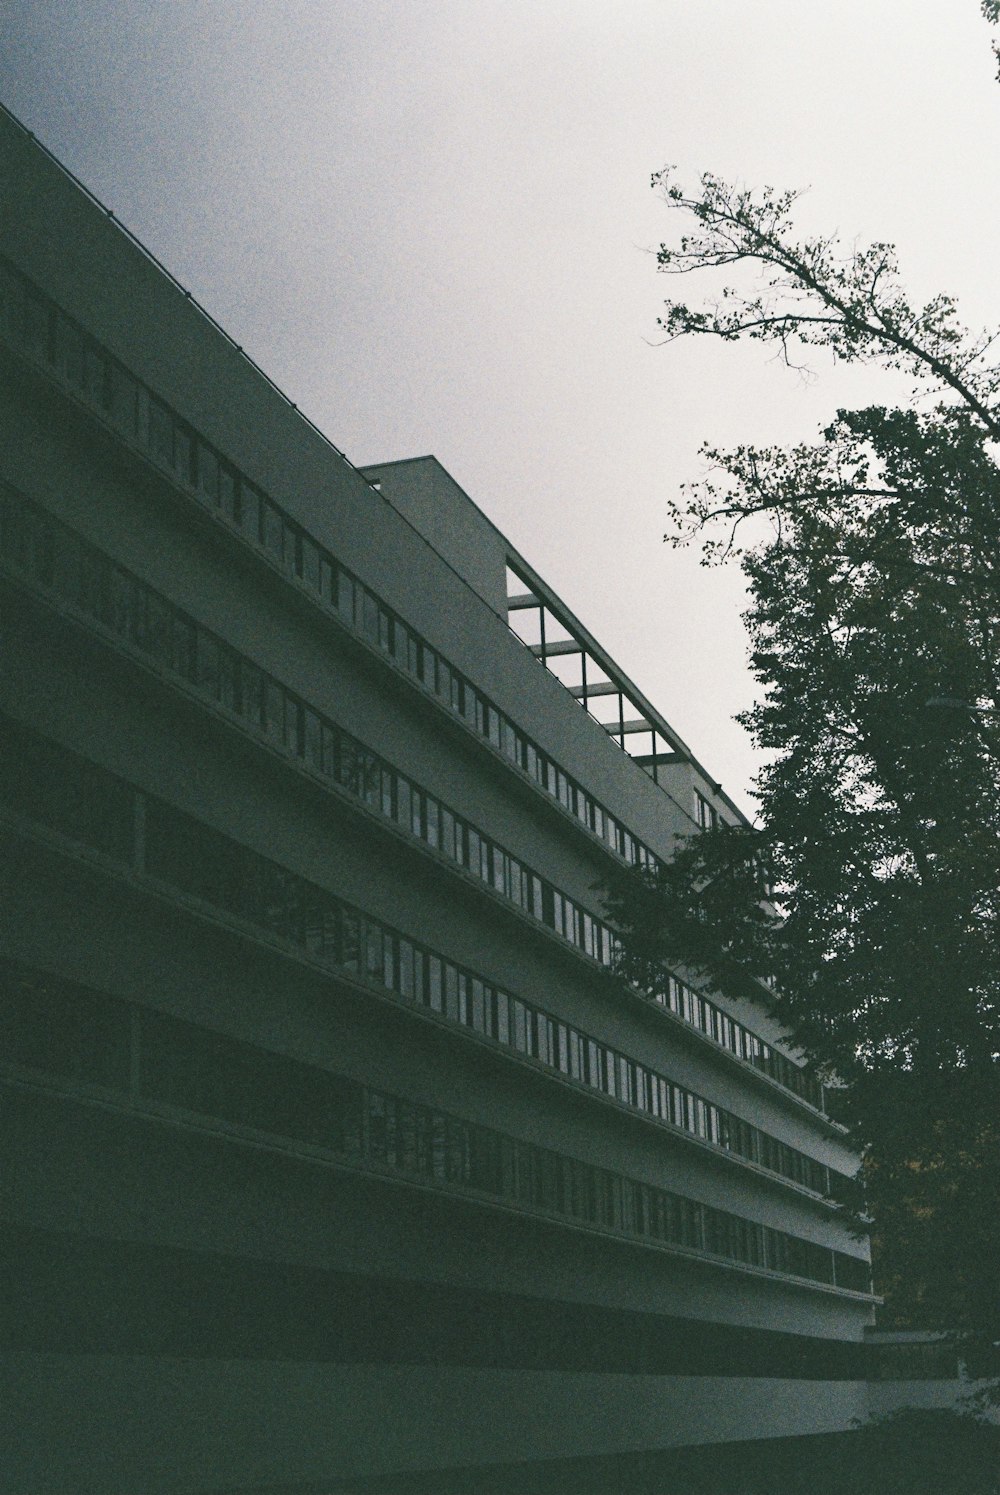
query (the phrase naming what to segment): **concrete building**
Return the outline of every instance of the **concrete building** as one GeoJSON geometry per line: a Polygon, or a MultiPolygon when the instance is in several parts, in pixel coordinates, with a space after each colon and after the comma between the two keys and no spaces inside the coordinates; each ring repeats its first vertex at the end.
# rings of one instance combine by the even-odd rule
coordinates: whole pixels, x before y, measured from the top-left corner
{"type": "Polygon", "coordinates": [[[10,117],[0,117],[0,588],[5,641],[2,698],[3,1203],[5,1280],[3,1489],[9,1495],[364,1489],[618,1488],[606,1471],[699,1445],[747,1446],[758,1459],[842,1430],[864,1410],[862,1343],[872,1307],[866,1249],[847,1234],[827,1196],[855,1161],[765,1011],[699,992],[682,971],[651,999],[618,988],[607,972],[614,941],[594,887],[611,866],[669,857],[676,836],[740,814],[665,721],[432,456],[357,472],[150,257],[10,117]]]}

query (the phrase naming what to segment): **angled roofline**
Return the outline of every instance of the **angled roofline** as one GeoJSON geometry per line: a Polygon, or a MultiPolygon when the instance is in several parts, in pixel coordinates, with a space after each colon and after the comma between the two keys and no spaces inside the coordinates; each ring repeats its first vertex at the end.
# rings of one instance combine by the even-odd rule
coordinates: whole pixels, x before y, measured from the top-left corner
{"type": "MultiPolygon", "coordinates": [[[[378,484],[378,472],[385,469],[432,463],[462,495],[503,544],[508,565],[546,610],[551,613],[615,685],[641,716],[651,735],[655,733],[670,745],[670,755],[660,755],[659,762],[680,761],[688,763],[710,791],[742,825],[752,825],[750,817],[722,788],[665,718],[603,648],[586,627],[556,594],[434,454],[364,464],[361,472],[371,483],[378,484]]],[[[622,747],[631,758],[657,781],[655,755],[650,753],[647,766],[640,755],[630,753],[622,747]]],[[[525,645],[544,666],[546,655],[545,649],[525,645]]],[[[569,691],[585,709],[586,698],[569,691]]],[[[609,734],[618,742],[618,735],[610,723],[609,734]]],[[[502,620],[510,627],[510,608],[502,620]]],[[[496,611],[489,599],[481,598],[492,611],[496,611]]],[[[564,648],[547,652],[569,653],[574,651],[564,648]]],[[[638,723],[631,724],[631,736],[638,730],[638,723]]],[[[520,606],[529,606],[527,599],[520,599],[520,606]]],[[[392,503],[391,498],[383,492],[382,496],[392,503]]]]}

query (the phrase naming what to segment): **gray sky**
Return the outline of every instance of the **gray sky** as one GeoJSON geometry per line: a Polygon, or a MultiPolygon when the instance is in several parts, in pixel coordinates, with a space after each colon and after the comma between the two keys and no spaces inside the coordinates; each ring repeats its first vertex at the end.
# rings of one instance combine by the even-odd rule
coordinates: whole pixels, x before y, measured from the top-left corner
{"type": "Polygon", "coordinates": [[[698,445],[807,440],[840,404],[899,396],[897,383],[816,361],[817,380],[807,386],[759,349],[682,343],[655,348],[655,319],[668,287],[646,251],[671,232],[667,212],[648,187],[651,172],[670,161],[690,183],[703,168],[753,183],[812,188],[800,211],[803,229],[895,241],[913,294],[956,293],[969,323],[990,322],[995,307],[1000,88],[975,0],[495,0],[0,0],[0,98],[131,227],[357,465],[433,452],[630,674],[732,794],[744,800],[755,759],[732,714],[750,701],[738,574],[709,572],[662,544],[666,500],[700,471],[698,445]]]}

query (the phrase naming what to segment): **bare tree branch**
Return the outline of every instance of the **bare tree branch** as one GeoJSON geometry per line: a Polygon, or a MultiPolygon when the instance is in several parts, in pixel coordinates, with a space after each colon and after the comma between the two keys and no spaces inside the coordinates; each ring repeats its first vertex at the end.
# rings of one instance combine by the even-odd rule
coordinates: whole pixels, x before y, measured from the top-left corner
{"type": "Polygon", "coordinates": [[[658,322],[668,342],[687,335],[712,336],[728,342],[743,338],[778,341],[788,362],[790,342],[826,347],[841,361],[876,361],[929,379],[967,408],[993,437],[1000,440],[1000,373],[995,366],[973,369],[993,344],[997,331],[973,336],[959,323],[953,298],[942,294],[922,307],[912,307],[901,290],[894,248],[882,242],[844,252],[836,238],[796,239],[791,213],[801,194],[764,188],[756,193],[705,173],[699,196],[686,195],[667,168],[652,177],[668,206],[695,223],[695,233],[683,233],[676,245],[661,244],[656,257],[661,273],[676,275],[754,265],[762,272],[764,290],[728,286],[702,306],[670,300],[658,322]]]}

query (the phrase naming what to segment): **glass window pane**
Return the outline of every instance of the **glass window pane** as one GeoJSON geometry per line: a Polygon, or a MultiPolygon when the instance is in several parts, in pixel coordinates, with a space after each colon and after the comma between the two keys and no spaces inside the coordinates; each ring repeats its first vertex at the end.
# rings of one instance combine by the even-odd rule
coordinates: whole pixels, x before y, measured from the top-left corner
{"type": "Polygon", "coordinates": [[[322,724],[322,770],[328,776],[335,779],[338,777],[338,758],[340,738],[339,734],[325,723],[322,724]]]}
{"type": "Polygon", "coordinates": [[[155,398],[149,397],[149,447],[155,459],[172,468],[174,459],[174,427],[172,418],[168,410],[155,398]]]}
{"type": "Polygon", "coordinates": [[[262,540],[266,549],[277,561],[284,561],[284,551],[285,529],[281,513],[268,501],[264,499],[263,508],[263,529],[262,540]]]}
{"type": "Polygon", "coordinates": [[[200,441],[197,447],[197,484],[199,492],[214,509],[219,503],[219,464],[215,451],[200,441]]]}
{"type": "Polygon", "coordinates": [[[238,495],[239,491],[237,475],[233,470],[221,462],[218,466],[217,497],[218,507],[227,519],[238,523],[240,516],[238,495]]]}
{"type": "Polygon", "coordinates": [[[266,729],[269,736],[282,745],[285,741],[285,694],[283,688],[275,681],[267,679],[265,690],[266,729]]]}
{"type": "Polygon", "coordinates": [[[442,961],[432,954],[428,959],[428,1003],[433,1010],[441,1012],[443,1008],[443,980],[442,961]]]}
{"type": "Polygon", "coordinates": [[[320,591],[320,582],[319,551],[317,547],[307,536],[303,535],[300,541],[300,556],[301,560],[300,573],[303,581],[314,591],[320,591]]]}
{"type": "Polygon", "coordinates": [[[209,635],[199,629],[197,646],[198,668],[198,683],[213,699],[217,698],[219,678],[219,650],[216,641],[209,635]]]}
{"type": "Polygon", "coordinates": [[[246,537],[256,544],[262,543],[262,499],[260,493],[245,479],[241,477],[239,493],[239,519],[246,537]]]}
{"type": "Polygon", "coordinates": [[[88,342],[85,348],[85,396],[99,411],[106,412],[110,407],[109,359],[95,344],[88,342]]]}
{"type": "Polygon", "coordinates": [[[361,588],[361,610],[360,625],[363,631],[372,642],[377,642],[379,633],[379,609],[375,597],[365,588],[361,588]]]}
{"type": "Polygon", "coordinates": [[[115,424],[129,437],[134,439],[136,435],[136,398],[137,388],[136,383],[128,373],[117,363],[112,363],[109,372],[110,394],[110,414],[115,424]]]}
{"type": "Polygon", "coordinates": [[[239,657],[225,645],[220,645],[219,656],[219,702],[230,710],[238,710],[239,688],[239,657]]]}
{"type": "Polygon", "coordinates": [[[184,483],[193,485],[195,480],[195,461],[196,439],[192,430],[175,421],[174,448],[174,461],[176,473],[184,483]]]}
{"type": "Polygon", "coordinates": [[[334,577],[335,587],[334,605],[345,622],[353,627],[355,616],[355,586],[352,578],[342,570],[338,569],[334,577]]]}
{"type": "Polygon", "coordinates": [[[445,990],[444,1008],[445,1014],[451,1021],[459,1022],[459,1004],[458,973],[455,967],[447,964],[444,969],[444,982],[445,990]]]}
{"type": "Polygon", "coordinates": [[[318,771],[322,771],[322,732],[320,718],[309,709],[304,710],[305,757],[310,766],[318,771]]]}

